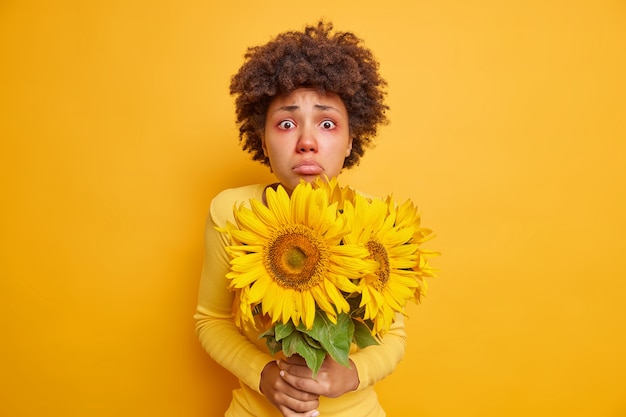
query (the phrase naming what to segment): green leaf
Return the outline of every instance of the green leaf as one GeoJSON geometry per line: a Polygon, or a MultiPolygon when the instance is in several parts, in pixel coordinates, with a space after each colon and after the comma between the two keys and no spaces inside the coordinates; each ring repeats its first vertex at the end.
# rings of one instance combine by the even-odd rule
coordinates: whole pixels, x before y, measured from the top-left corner
{"type": "Polygon", "coordinates": [[[306,342],[312,347],[316,349],[322,349],[322,347],[320,343],[307,334],[306,333],[302,333],[306,342]]]}
{"type": "Polygon", "coordinates": [[[275,335],[275,330],[274,325],[267,330],[259,335],[259,339],[266,338],[266,344],[270,353],[274,356],[282,350],[282,344],[276,340],[275,335]]]}
{"type": "Polygon", "coordinates": [[[297,354],[304,358],[307,365],[313,374],[313,378],[315,378],[326,356],[326,352],[322,349],[317,349],[312,346],[306,341],[305,334],[298,331],[293,332],[283,340],[283,352],[288,358],[294,354],[297,354]]]}
{"type": "Polygon", "coordinates": [[[375,345],[379,344],[378,340],[372,335],[370,329],[366,324],[361,321],[357,320],[352,320],[355,327],[354,340],[359,349],[362,349],[368,346],[375,345]]]}
{"type": "Polygon", "coordinates": [[[307,344],[304,343],[299,346],[298,352],[305,360],[308,366],[312,371],[312,377],[316,378],[318,372],[326,356],[326,352],[321,349],[316,349],[307,344]]]}
{"type": "Polygon", "coordinates": [[[295,329],[295,327],[292,321],[289,321],[285,324],[281,323],[283,322],[278,322],[274,325],[275,329],[275,334],[276,340],[280,341],[292,333],[295,329]]]}
{"type": "Polygon", "coordinates": [[[285,356],[289,357],[297,353],[297,348],[299,343],[307,343],[302,340],[302,337],[299,332],[292,332],[282,340],[282,349],[285,356]]]}
{"type": "Polygon", "coordinates": [[[301,322],[297,329],[307,334],[320,343],[323,349],[337,362],[348,367],[350,366],[348,357],[351,343],[354,333],[354,326],[349,315],[343,313],[337,316],[337,324],[333,324],[324,313],[317,311],[314,322],[313,327],[308,330],[301,322]]]}
{"type": "Polygon", "coordinates": [[[288,357],[298,354],[303,357],[308,367],[313,373],[313,378],[315,378],[326,356],[326,352],[322,349],[317,349],[310,345],[306,340],[306,334],[296,331],[283,339],[283,353],[288,357]]]}
{"type": "Polygon", "coordinates": [[[282,343],[277,341],[274,337],[268,337],[266,340],[266,344],[272,356],[274,356],[282,350],[282,343]]]}

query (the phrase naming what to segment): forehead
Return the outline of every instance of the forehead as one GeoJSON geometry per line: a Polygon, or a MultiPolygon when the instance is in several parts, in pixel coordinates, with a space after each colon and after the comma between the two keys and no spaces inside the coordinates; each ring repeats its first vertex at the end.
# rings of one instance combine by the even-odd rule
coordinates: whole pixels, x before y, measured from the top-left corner
{"type": "Polygon", "coordinates": [[[286,95],[280,95],[275,97],[270,104],[269,108],[270,112],[279,108],[288,106],[307,107],[314,107],[320,105],[331,107],[342,112],[346,111],[344,103],[336,93],[330,92],[321,92],[315,88],[305,87],[301,87],[294,90],[290,93],[286,95]]]}

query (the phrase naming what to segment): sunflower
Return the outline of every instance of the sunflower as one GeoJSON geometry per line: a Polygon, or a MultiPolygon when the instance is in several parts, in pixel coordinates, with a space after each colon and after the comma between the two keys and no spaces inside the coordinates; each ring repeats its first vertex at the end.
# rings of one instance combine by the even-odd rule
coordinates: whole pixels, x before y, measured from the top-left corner
{"type": "Polygon", "coordinates": [[[423,278],[427,277],[432,278],[436,277],[436,270],[429,265],[429,259],[440,254],[439,252],[430,250],[423,249],[421,245],[435,237],[432,230],[420,227],[421,220],[420,215],[417,209],[411,201],[408,200],[398,207],[397,226],[401,228],[409,227],[414,229],[411,242],[418,245],[417,253],[418,257],[418,263],[414,269],[418,274],[418,279],[420,283],[419,291],[415,292],[415,298],[417,302],[426,294],[427,288],[427,282],[423,278]]]}
{"type": "Polygon", "coordinates": [[[242,205],[234,210],[236,225],[229,223],[223,231],[231,237],[231,245],[226,248],[230,256],[231,269],[227,276],[231,287],[236,293],[238,323],[254,322],[254,314],[259,311],[270,317],[272,325],[279,321],[285,324],[291,320],[297,326],[301,321],[309,330],[313,325],[316,309],[323,311],[332,322],[336,322],[338,313],[349,312],[350,307],[343,293],[352,293],[358,289],[349,278],[358,278],[374,269],[368,260],[369,252],[362,246],[355,244],[345,244],[342,240],[349,231],[349,222],[337,211],[337,203],[330,200],[327,188],[313,188],[310,184],[302,182],[294,190],[291,196],[279,185],[276,190],[268,188],[266,192],[267,205],[252,198],[248,207],[242,205]]]}
{"type": "Polygon", "coordinates": [[[317,177],[315,181],[312,184],[314,188],[324,188],[331,201],[337,202],[337,208],[339,212],[343,212],[345,201],[354,202],[356,191],[348,186],[340,186],[336,177],[331,178],[325,177],[317,177]]]}
{"type": "Polygon", "coordinates": [[[415,218],[412,211],[403,205],[401,210],[396,208],[391,198],[384,201],[380,199],[369,200],[357,194],[354,199],[354,204],[346,203],[344,213],[354,220],[353,229],[343,240],[348,244],[360,244],[368,249],[370,259],[375,260],[378,266],[377,270],[364,276],[357,282],[361,296],[360,308],[364,308],[363,320],[370,320],[373,324],[371,331],[373,335],[380,335],[387,331],[392,324],[396,312],[403,312],[407,301],[415,298],[420,286],[418,244],[411,242],[416,231],[415,218]]]}

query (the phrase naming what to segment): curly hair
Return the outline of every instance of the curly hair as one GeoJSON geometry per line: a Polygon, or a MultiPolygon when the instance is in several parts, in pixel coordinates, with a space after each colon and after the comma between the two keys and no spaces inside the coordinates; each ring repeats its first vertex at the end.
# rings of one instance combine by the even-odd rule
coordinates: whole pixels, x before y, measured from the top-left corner
{"type": "Polygon", "coordinates": [[[379,74],[379,65],[370,50],[361,45],[362,41],[350,32],[332,32],[333,24],[319,21],[317,26],[306,26],[303,32],[290,31],[280,34],[265,45],[248,48],[244,63],[231,80],[230,92],[235,98],[237,122],[239,129],[239,138],[244,150],[252,154],[252,159],[269,166],[269,159],[263,154],[262,143],[267,108],[277,95],[287,95],[297,88],[304,86],[335,93],[342,99],[348,113],[350,134],[353,140],[351,153],[344,162],[344,167],[349,168],[358,164],[366,148],[370,147],[379,126],[388,122],[386,112],[389,108],[384,102],[387,83],[379,74]]]}

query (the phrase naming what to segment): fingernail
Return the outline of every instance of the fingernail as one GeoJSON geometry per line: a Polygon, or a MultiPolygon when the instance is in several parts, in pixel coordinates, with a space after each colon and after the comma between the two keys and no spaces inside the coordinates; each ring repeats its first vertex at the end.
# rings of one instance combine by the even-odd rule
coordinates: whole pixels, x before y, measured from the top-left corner
{"type": "Polygon", "coordinates": [[[319,411],[315,410],[317,411],[314,411],[311,415],[311,417],[318,417],[320,415],[319,411]]]}
{"type": "Polygon", "coordinates": [[[280,374],[281,377],[284,377],[285,376],[285,372],[281,370],[279,374],[280,374]]]}

